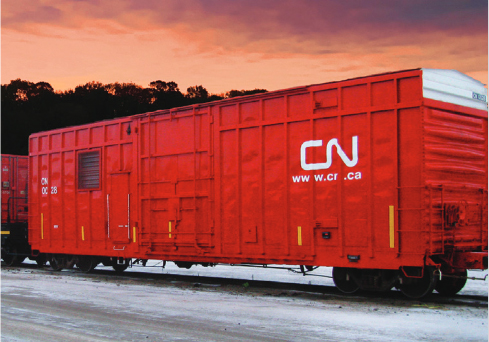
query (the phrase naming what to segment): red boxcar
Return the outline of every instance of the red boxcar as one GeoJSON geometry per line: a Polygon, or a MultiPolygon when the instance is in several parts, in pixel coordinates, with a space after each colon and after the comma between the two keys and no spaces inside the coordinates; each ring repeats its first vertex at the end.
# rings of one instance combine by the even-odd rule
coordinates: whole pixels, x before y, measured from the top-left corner
{"type": "Polygon", "coordinates": [[[1,156],[1,167],[2,171],[1,182],[2,193],[1,197],[2,217],[2,223],[8,223],[27,222],[28,218],[27,209],[27,192],[28,184],[27,180],[28,174],[28,156],[4,155],[1,156]]]}
{"type": "MultiPolygon", "coordinates": [[[[463,277],[465,269],[487,269],[487,91],[481,83],[457,71],[417,69],[290,89],[161,111],[34,134],[30,138],[30,242],[35,252],[48,253],[54,265],[76,263],[90,269],[86,256],[101,257],[172,260],[185,267],[195,263],[223,263],[286,264],[335,267],[333,274],[337,286],[347,293],[360,288],[386,289],[398,284],[407,295],[419,296],[420,281],[434,286],[432,267],[441,268],[444,273],[463,277]]],[[[443,285],[452,289],[456,286],[446,280],[443,285]]]]}
{"type": "Polygon", "coordinates": [[[1,231],[1,239],[2,257],[8,265],[20,262],[27,256],[30,255],[30,249],[28,243],[27,233],[28,211],[27,191],[28,187],[28,156],[4,155],[1,156],[1,206],[2,210],[1,231]]]}

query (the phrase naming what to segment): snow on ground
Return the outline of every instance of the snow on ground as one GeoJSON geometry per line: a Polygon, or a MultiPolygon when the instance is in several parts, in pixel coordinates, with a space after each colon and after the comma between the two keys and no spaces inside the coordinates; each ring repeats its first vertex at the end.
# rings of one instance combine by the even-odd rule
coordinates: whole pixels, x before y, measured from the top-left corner
{"type": "MultiPolygon", "coordinates": [[[[13,268],[2,270],[2,341],[142,341],[395,341],[487,341],[487,308],[438,304],[434,305],[412,301],[365,301],[360,298],[323,295],[310,297],[286,295],[277,296],[250,292],[223,291],[218,287],[178,287],[171,282],[143,283],[130,278],[118,277],[107,277],[107,282],[78,273],[76,277],[70,276],[71,271],[56,273],[13,268]]],[[[246,279],[275,280],[288,281],[293,278],[302,282],[332,282],[329,278],[304,277],[281,270],[253,269],[224,266],[213,268],[194,267],[190,270],[180,269],[169,263],[165,269],[148,267],[145,271],[187,274],[194,271],[201,275],[240,277],[246,279]]],[[[479,282],[484,286],[472,285],[476,281],[469,281],[468,290],[479,295],[487,294],[487,282],[479,282]]],[[[158,266],[156,261],[151,261],[152,265],[158,266]]],[[[138,271],[135,267],[128,272],[138,271]]],[[[326,276],[330,270],[324,269],[326,276]]],[[[477,271],[476,276],[483,275],[477,271]]]]}

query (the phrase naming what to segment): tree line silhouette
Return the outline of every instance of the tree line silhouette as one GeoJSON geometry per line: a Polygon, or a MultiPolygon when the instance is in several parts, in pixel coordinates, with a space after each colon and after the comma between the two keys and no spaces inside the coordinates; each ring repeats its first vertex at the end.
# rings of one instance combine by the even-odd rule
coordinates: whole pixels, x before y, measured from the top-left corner
{"type": "Polygon", "coordinates": [[[32,133],[131,115],[162,109],[166,109],[240,96],[266,92],[264,89],[244,90],[232,90],[220,95],[211,94],[201,85],[187,88],[186,94],[182,93],[175,82],[154,81],[146,88],[133,83],[116,83],[104,84],[94,81],[63,92],[55,91],[49,83],[43,82],[35,83],[19,79],[15,79],[8,84],[1,85],[1,154],[28,155],[28,137],[32,133]]]}

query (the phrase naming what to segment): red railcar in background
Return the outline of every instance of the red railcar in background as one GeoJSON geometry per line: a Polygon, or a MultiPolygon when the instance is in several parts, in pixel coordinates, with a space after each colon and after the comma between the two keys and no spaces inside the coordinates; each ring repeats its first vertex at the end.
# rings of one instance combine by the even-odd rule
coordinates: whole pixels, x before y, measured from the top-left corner
{"type": "Polygon", "coordinates": [[[28,243],[27,231],[28,215],[28,202],[27,198],[28,188],[28,157],[24,156],[8,155],[4,154],[1,157],[1,208],[2,215],[1,222],[1,239],[2,257],[8,265],[21,262],[30,254],[30,249],[28,243]]]}
{"type": "Polygon", "coordinates": [[[2,223],[8,223],[27,222],[28,218],[27,209],[28,165],[28,156],[4,155],[1,156],[1,170],[2,193],[1,197],[2,213],[2,223]]]}
{"type": "Polygon", "coordinates": [[[101,262],[122,270],[134,259],[158,259],[172,261],[185,268],[197,263],[206,265],[218,263],[284,264],[303,265],[304,273],[318,266],[334,266],[333,277],[339,290],[353,292],[359,289],[387,290],[397,285],[407,296],[421,297],[436,287],[441,293],[456,293],[465,283],[466,269],[487,269],[487,92],[481,83],[457,71],[416,69],[290,89],[149,113],[35,134],[30,136],[29,179],[29,240],[35,253],[45,253],[56,269],[76,265],[87,272],[101,262]],[[440,269],[444,277],[437,283],[436,274],[440,269]]]}

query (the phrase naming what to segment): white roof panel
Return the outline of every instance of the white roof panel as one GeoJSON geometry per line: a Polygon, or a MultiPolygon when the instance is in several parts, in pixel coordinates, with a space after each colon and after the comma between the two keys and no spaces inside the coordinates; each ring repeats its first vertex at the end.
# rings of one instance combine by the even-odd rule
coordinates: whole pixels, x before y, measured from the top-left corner
{"type": "Polygon", "coordinates": [[[487,90],[482,83],[462,73],[455,70],[431,69],[423,69],[423,97],[449,103],[488,111],[487,94],[487,90]]]}

